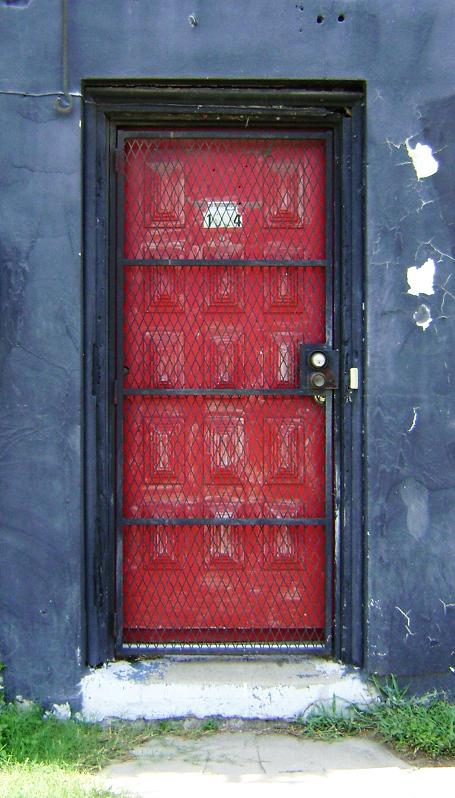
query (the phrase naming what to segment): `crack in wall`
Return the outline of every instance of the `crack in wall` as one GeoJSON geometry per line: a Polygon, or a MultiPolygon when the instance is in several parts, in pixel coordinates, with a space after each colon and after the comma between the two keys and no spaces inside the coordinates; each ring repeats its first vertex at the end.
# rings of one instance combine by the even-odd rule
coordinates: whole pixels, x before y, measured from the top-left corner
{"type": "Polygon", "coordinates": [[[414,406],[413,409],[413,418],[411,424],[411,426],[407,429],[408,433],[412,432],[415,428],[417,423],[418,414],[417,411],[421,408],[418,406],[414,406]]]}
{"type": "Polygon", "coordinates": [[[407,640],[409,636],[415,636],[415,632],[411,631],[411,621],[410,616],[411,610],[405,611],[399,607],[395,605],[395,609],[402,615],[406,622],[405,627],[406,635],[405,640],[407,640]]]}

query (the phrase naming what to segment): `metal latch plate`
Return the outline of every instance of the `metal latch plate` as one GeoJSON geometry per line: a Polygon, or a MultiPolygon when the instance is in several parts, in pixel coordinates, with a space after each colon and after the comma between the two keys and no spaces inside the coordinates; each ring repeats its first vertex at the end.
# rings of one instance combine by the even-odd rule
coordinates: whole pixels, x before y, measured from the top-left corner
{"type": "Polygon", "coordinates": [[[300,346],[300,389],[303,393],[312,395],[321,393],[327,390],[336,390],[339,386],[339,351],[328,347],[324,345],[312,344],[305,344],[300,346]],[[320,367],[315,367],[311,362],[311,357],[317,353],[322,353],[325,357],[325,363],[320,367]]]}

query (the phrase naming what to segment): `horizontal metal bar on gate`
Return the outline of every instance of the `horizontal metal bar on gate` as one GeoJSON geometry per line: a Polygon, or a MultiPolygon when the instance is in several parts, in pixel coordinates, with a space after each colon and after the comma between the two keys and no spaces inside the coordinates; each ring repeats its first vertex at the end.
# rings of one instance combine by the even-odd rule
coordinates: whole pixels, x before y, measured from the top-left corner
{"type": "Polygon", "coordinates": [[[252,139],[256,141],[273,139],[280,140],[320,140],[329,139],[332,134],[328,131],[319,130],[307,131],[283,131],[279,130],[261,131],[253,129],[249,131],[236,129],[212,130],[171,130],[166,131],[154,130],[140,130],[124,131],[121,135],[121,140],[135,139],[145,139],[149,138],[156,139],[226,139],[231,140],[248,139],[252,139]]]}
{"type": "Polygon", "coordinates": [[[241,526],[326,526],[326,518],[235,518],[229,517],[205,518],[179,517],[177,518],[124,518],[119,521],[120,526],[160,526],[164,525],[169,526],[216,526],[220,525],[241,526]]]}
{"type": "Polygon", "coordinates": [[[175,654],[193,651],[200,653],[215,654],[231,653],[235,651],[240,651],[250,653],[262,653],[270,651],[277,652],[281,651],[287,653],[291,652],[322,653],[327,649],[327,642],[317,643],[313,642],[265,643],[226,643],[167,643],[123,643],[117,653],[131,656],[158,651],[162,654],[167,652],[175,654]]]}
{"type": "Polygon", "coordinates": [[[130,266],[156,267],[163,266],[183,266],[187,267],[198,266],[212,267],[233,266],[245,267],[246,266],[269,267],[326,267],[329,263],[325,260],[236,260],[232,260],[226,259],[218,260],[182,258],[178,259],[147,259],[121,258],[120,265],[125,267],[130,266]]]}
{"type": "Polygon", "coordinates": [[[284,389],[280,390],[266,389],[189,389],[123,389],[123,395],[132,396],[228,396],[241,397],[256,396],[279,397],[313,395],[312,391],[307,394],[300,389],[284,389]]]}

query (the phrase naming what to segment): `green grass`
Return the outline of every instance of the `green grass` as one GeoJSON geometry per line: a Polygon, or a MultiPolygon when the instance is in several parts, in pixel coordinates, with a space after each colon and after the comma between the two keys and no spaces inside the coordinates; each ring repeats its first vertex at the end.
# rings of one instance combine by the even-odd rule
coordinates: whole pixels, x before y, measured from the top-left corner
{"type": "Polygon", "coordinates": [[[215,718],[208,718],[188,724],[184,721],[178,720],[164,720],[147,723],[144,727],[148,734],[148,738],[165,735],[173,735],[187,738],[196,739],[206,735],[216,733],[220,728],[220,721],[215,718]]]}
{"type": "Polygon", "coordinates": [[[100,768],[116,759],[126,756],[129,750],[153,737],[171,734],[195,738],[216,732],[220,723],[215,719],[207,719],[189,725],[181,721],[164,720],[154,723],[130,723],[122,722],[106,725],[81,723],[74,720],[60,721],[52,716],[46,717],[37,705],[24,709],[14,704],[0,705],[0,797],[5,798],[107,798],[113,794],[98,785],[95,774],[100,768]]]}
{"type": "Polygon", "coordinates": [[[329,709],[318,709],[300,719],[296,727],[302,735],[323,740],[331,740],[348,735],[354,735],[368,732],[384,742],[393,745],[399,752],[424,755],[433,759],[455,756],[455,705],[436,695],[429,695],[419,698],[406,696],[406,691],[399,688],[393,676],[389,681],[382,684],[375,682],[381,700],[365,710],[361,710],[354,706],[344,715],[337,711],[336,703],[329,709]]]}
{"type": "Polygon", "coordinates": [[[83,798],[104,798],[112,794],[98,786],[93,774],[107,763],[126,754],[129,749],[149,738],[150,734],[145,731],[145,725],[124,723],[104,726],[79,723],[73,720],[59,721],[53,717],[45,718],[41,709],[34,706],[25,710],[10,703],[0,710],[0,795],[4,798],[83,798]]]}
{"type": "Polygon", "coordinates": [[[8,765],[0,767],[0,795],[4,798],[113,798],[113,794],[97,786],[94,776],[85,775],[61,768],[55,765],[32,764],[8,765]]]}
{"type": "Polygon", "coordinates": [[[14,704],[9,704],[0,714],[0,764],[12,763],[23,764],[34,762],[49,765],[71,766],[75,770],[94,771],[150,736],[145,731],[145,725],[121,723],[108,726],[80,723],[73,720],[61,721],[51,716],[45,720],[41,709],[37,707],[25,710],[18,709],[14,704]]]}

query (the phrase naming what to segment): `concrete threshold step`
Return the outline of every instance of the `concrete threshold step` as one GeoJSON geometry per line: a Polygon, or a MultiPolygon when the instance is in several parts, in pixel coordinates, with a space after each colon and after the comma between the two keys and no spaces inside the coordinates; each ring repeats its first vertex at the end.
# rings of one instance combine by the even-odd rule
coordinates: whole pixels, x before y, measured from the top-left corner
{"type": "Polygon", "coordinates": [[[312,706],[332,706],[334,699],[340,712],[350,704],[365,706],[374,699],[374,692],[361,671],[336,662],[312,657],[260,658],[241,659],[226,657],[213,658],[207,657],[189,658],[173,656],[150,660],[112,662],[90,671],[81,681],[82,715],[87,721],[101,721],[112,718],[131,720],[194,717],[234,717],[250,719],[276,719],[291,720],[308,712],[312,706]]]}

